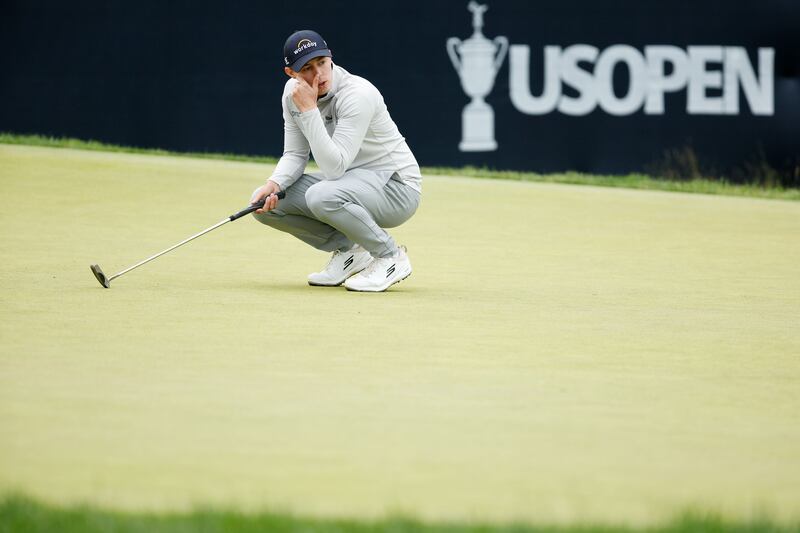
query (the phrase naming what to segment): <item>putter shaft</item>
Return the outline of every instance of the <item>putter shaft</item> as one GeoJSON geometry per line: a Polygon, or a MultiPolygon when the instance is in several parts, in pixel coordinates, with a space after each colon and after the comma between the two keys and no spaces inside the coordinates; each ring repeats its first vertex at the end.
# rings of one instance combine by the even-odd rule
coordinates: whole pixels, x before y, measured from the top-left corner
{"type": "Polygon", "coordinates": [[[116,274],[108,278],[109,283],[114,279],[165,254],[199,237],[231,221],[231,218],[226,218],[218,223],[164,250],[116,274]]]}
{"type": "MultiPolygon", "coordinates": [[[[91,269],[100,283],[108,289],[112,280],[153,260],[205,234],[227,223],[238,219],[263,207],[266,199],[250,205],[246,208],[232,215],[212,226],[166,249],[139,262],[112,276],[106,278],[102,271],[98,265],[92,265],[91,269]]],[[[275,194],[279,200],[285,198],[285,191],[280,191],[275,194]]]]}

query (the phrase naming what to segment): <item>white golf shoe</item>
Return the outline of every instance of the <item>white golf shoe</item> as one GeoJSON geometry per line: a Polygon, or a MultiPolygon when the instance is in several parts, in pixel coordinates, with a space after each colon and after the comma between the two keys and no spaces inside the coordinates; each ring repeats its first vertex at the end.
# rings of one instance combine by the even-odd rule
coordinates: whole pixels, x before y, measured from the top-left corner
{"type": "Polygon", "coordinates": [[[390,286],[403,280],[412,274],[411,264],[405,246],[400,246],[394,256],[383,258],[376,258],[363,270],[358,274],[347,279],[344,284],[346,289],[351,291],[378,292],[384,291],[390,286]]]}
{"type": "Polygon", "coordinates": [[[314,286],[336,286],[340,285],[349,277],[363,270],[372,261],[372,257],[368,251],[358,245],[354,245],[350,250],[344,252],[338,251],[334,251],[331,258],[326,266],[322,271],[313,273],[308,275],[308,284],[314,286]]]}

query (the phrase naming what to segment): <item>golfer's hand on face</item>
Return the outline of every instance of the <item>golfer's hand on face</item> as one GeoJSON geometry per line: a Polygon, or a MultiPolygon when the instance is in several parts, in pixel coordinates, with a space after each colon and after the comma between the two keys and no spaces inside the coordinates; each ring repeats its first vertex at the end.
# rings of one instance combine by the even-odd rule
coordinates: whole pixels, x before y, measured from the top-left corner
{"type": "Polygon", "coordinates": [[[259,214],[272,210],[277,206],[278,202],[277,193],[280,192],[280,187],[274,181],[268,181],[266,184],[256,189],[253,193],[250,201],[251,205],[260,202],[266,198],[266,201],[263,208],[254,211],[259,214]]]}
{"type": "Polygon", "coordinates": [[[311,85],[299,76],[295,76],[294,78],[297,82],[292,92],[292,98],[295,104],[298,108],[300,112],[305,112],[316,108],[317,104],[319,78],[319,74],[317,74],[312,81],[311,85]]]}

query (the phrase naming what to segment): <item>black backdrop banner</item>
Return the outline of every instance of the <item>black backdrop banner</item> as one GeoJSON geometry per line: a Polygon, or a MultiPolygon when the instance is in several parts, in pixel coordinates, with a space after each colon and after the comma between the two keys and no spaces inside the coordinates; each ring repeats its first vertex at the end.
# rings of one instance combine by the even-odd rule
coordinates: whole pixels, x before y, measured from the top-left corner
{"type": "Polygon", "coordinates": [[[379,87],[392,115],[422,165],[471,165],[544,172],[569,170],[609,173],[648,171],[673,154],[693,154],[709,172],[736,177],[766,165],[796,178],[800,157],[800,4],[794,0],[671,0],[572,0],[540,2],[526,0],[444,1],[333,1],[275,2],[255,1],[97,1],[5,0],[0,19],[0,131],[93,139],[118,144],[176,150],[278,155],[283,151],[280,95],[285,81],[281,50],[286,36],[296,29],[316,29],[328,40],[336,62],[379,87]]]}

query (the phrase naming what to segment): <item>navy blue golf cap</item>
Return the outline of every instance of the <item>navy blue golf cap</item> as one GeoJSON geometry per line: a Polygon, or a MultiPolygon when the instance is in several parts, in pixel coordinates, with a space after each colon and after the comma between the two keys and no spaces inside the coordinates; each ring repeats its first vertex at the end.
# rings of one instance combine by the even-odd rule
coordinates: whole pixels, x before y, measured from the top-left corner
{"type": "Polygon", "coordinates": [[[317,33],[311,30],[301,30],[295,32],[287,38],[283,48],[284,60],[284,65],[295,71],[299,71],[308,61],[314,58],[324,56],[331,57],[331,53],[325,40],[317,33]]]}

